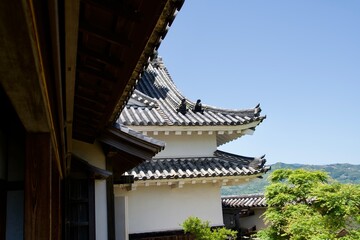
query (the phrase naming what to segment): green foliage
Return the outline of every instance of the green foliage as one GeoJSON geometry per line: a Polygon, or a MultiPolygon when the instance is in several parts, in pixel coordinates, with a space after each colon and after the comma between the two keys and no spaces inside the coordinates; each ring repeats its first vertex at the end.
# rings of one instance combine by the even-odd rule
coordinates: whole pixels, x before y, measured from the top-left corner
{"type": "Polygon", "coordinates": [[[291,169],[278,169],[273,172],[269,178],[270,185],[266,188],[265,196],[267,201],[268,207],[264,215],[269,227],[258,232],[259,239],[299,240],[336,239],[336,237],[341,230],[345,230],[348,234],[341,239],[351,240],[360,239],[360,185],[346,184],[342,184],[331,179],[327,173],[320,171],[311,171],[303,169],[289,170],[291,169]]]}
{"type": "Polygon", "coordinates": [[[185,233],[190,233],[194,235],[196,240],[219,240],[232,239],[236,238],[237,232],[229,229],[223,228],[225,227],[212,229],[211,228],[208,221],[202,221],[200,218],[196,217],[189,217],[183,222],[182,226],[185,233]]]}
{"type": "Polygon", "coordinates": [[[222,188],[222,195],[226,196],[227,195],[252,194],[260,193],[264,193],[265,189],[269,184],[268,177],[272,172],[278,169],[298,169],[300,168],[310,170],[318,170],[327,172],[331,177],[341,183],[345,183],[360,184],[360,165],[342,164],[320,165],[289,164],[281,163],[278,163],[271,165],[271,170],[267,173],[263,175],[263,179],[255,179],[247,184],[236,186],[228,186],[222,188]]]}

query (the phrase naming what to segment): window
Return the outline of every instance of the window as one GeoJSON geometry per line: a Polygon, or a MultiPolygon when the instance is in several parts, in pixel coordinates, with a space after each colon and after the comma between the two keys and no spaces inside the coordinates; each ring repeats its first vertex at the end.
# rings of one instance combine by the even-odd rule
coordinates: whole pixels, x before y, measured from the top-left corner
{"type": "Polygon", "coordinates": [[[66,182],[66,186],[65,190],[66,194],[66,211],[65,234],[67,240],[91,240],[95,239],[95,211],[94,178],[91,178],[85,169],[78,165],[77,161],[75,159],[72,163],[72,169],[69,177],[66,182]]]}

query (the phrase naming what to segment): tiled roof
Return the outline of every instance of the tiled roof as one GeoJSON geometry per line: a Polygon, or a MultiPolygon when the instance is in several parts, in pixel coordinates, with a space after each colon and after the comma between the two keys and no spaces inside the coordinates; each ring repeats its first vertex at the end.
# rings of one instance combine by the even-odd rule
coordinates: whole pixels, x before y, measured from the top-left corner
{"type": "Polygon", "coordinates": [[[117,130],[128,135],[133,137],[158,146],[162,148],[160,149],[164,149],[165,145],[165,142],[162,141],[148,136],[144,135],[139,132],[133,130],[124,125],[120,125],[116,124],[115,127],[117,130]]]}
{"type": "Polygon", "coordinates": [[[261,109],[259,105],[252,109],[240,110],[233,110],[217,108],[203,104],[203,113],[193,111],[195,103],[186,99],[187,106],[189,110],[184,114],[177,112],[177,109],[182,99],[187,98],[178,91],[167,70],[159,58],[150,63],[139,82],[127,105],[123,110],[117,122],[129,126],[151,126],[162,125],[170,126],[183,125],[187,126],[192,125],[204,126],[211,125],[224,126],[235,125],[242,125],[253,122],[259,121],[259,124],[266,116],[260,116],[261,109]]]}
{"type": "Polygon", "coordinates": [[[267,206],[266,201],[264,195],[240,195],[238,196],[226,196],[222,197],[222,204],[223,208],[241,208],[260,207],[265,207],[267,206]]]}
{"type": "Polygon", "coordinates": [[[146,161],[138,166],[127,172],[123,175],[133,175],[135,180],[135,181],[144,180],[172,179],[191,178],[218,177],[229,176],[241,176],[259,174],[267,171],[269,167],[264,167],[265,160],[264,156],[257,158],[253,158],[230,154],[220,151],[215,151],[214,156],[210,157],[177,158],[157,158],[146,161]]]}

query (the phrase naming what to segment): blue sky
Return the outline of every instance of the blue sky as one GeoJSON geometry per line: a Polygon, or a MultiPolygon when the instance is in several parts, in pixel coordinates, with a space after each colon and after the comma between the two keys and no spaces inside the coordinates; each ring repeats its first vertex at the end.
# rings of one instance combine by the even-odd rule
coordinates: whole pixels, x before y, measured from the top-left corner
{"type": "Polygon", "coordinates": [[[360,0],[300,0],[296,1],[282,0],[228,0],[224,1],[206,0],[186,0],[159,49],[159,54],[162,58],[179,90],[190,100],[202,99],[203,104],[226,108],[242,109],[255,107],[259,103],[267,119],[258,127],[252,136],[245,136],[219,148],[237,154],[249,156],[259,156],[266,154],[268,165],[277,162],[315,164],[349,163],[360,164],[360,41],[360,0]]]}

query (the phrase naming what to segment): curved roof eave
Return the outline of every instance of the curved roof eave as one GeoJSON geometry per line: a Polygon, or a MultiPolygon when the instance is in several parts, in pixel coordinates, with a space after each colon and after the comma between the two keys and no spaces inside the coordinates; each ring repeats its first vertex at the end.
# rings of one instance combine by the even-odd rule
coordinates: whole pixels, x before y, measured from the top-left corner
{"type": "Polygon", "coordinates": [[[124,173],[126,175],[133,175],[135,180],[135,181],[154,180],[177,179],[212,178],[222,177],[226,178],[233,177],[255,176],[267,172],[269,168],[265,166],[266,160],[264,155],[260,157],[248,157],[232,154],[222,151],[217,150],[212,157],[199,157],[177,158],[154,158],[143,163],[124,173]]]}
{"type": "MultiPolygon", "coordinates": [[[[238,130],[239,126],[244,126],[250,128],[256,127],[259,124],[267,117],[260,115],[261,111],[260,104],[251,109],[245,109],[241,110],[235,109],[227,109],[215,107],[207,105],[202,105],[202,111],[197,111],[194,109],[195,103],[191,101],[186,100],[187,110],[181,113],[177,109],[182,99],[186,99],[180,92],[177,88],[166,68],[160,58],[156,58],[151,62],[138,83],[129,103],[124,108],[117,122],[134,128],[146,129],[147,126],[159,131],[157,128],[166,129],[169,127],[178,131],[192,131],[184,128],[189,127],[193,129],[200,127],[208,126],[213,131],[231,130],[238,130]]],[[[167,132],[172,130],[163,130],[167,132]]],[[[239,128],[244,129],[244,127],[239,128]]]]}

